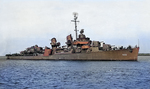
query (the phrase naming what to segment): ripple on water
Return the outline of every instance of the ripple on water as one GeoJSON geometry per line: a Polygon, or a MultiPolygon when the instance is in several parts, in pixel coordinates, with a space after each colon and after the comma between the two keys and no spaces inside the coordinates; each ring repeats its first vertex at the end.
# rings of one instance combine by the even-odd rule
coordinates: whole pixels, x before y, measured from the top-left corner
{"type": "Polygon", "coordinates": [[[0,63],[0,89],[56,89],[54,88],[61,89],[94,89],[92,88],[97,89],[101,88],[104,89],[110,89],[108,88],[115,89],[117,88],[122,89],[131,89],[135,88],[142,89],[148,89],[150,86],[149,81],[150,83],[150,73],[149,69],[150,61],[144,61],[141,60],[137,62],[136,61],[132,62],[128,61],[43,61],[19,60],[8,60],[1,62],[0,63]]]}

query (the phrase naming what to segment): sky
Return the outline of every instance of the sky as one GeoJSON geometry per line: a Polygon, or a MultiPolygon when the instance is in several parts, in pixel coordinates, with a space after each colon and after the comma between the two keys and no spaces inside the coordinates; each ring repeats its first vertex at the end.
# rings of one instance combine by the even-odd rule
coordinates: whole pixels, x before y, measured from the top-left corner
{"type": "Polygon", "coordinates": [[[74,23],[70,21],[74,19],[73,12],[78,12],[78,20],[81,21],[77,24],[78,26],[78,34],[81,29],[84,29],[84,34],[88,37],[93,41],[104,41],[105,43],[117,46],[122,46],[126,47],[130,45],[134,47],[136,45],[140,45],[140,53],[150,53],[150,14],[150,0],[0,0],[0,56],[4,56],[5,54],[14,53],[19,53],[27,48],[32,46],[37,45],[41,47],[46,47],[44,46],[50,47],[50,39],[54,37],[57,39],[57,42],[61,42],[61,46],[65,45],[67,35],[71,34],[75,40],[74,23]]]}

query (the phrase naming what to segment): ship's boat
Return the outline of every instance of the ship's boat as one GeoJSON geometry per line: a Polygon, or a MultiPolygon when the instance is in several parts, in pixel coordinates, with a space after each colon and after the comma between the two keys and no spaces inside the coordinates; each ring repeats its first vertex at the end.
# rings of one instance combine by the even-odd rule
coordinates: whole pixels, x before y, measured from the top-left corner
{"type": "Polygon", "coordinates": [[[43,49],[42,47],[38,47],[38,45],[37,45],[30,47],[23,51],[18,54],[7,54],[7,59],[35,59],[35,60],[39,59],[56,60],[97,60],[95,61],[102,60],[120,60],[118,61],[124,60],[137,61],[138,54],[139,50],[139,47],[135,46],[136,47],[127,46],[129,47],[125,48],[122,46],[118,48],[118,47],[111,46],[110,44],[106,44],[102,41],[91,41],[90,38],[86,37],[84,33],[84,29],[81,29],[80,33],[81,34],[77,35],[77,25],[76,23],[78,22],[77,19],[77,13],[74,13],[74,20],[71,21],[75,23],[75,25],[76,38],[74,41],[71,34],[66,37],[66,39],[67,41],[65,46],[60,47],[60,42],[57,42],[56,38],[52,38],[51,41],[50,46],[51,44],[51,48],[46,47],[43,49]]]}

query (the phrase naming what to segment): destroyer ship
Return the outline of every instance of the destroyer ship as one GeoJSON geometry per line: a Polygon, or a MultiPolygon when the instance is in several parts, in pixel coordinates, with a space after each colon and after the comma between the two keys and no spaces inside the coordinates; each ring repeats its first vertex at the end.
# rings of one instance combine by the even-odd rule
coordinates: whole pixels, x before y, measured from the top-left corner
{"type": "Polygon", "coordinates": [[[38,45],[32,46],[23,51],[19,52],[21,53],[10,54],[6,54],[8,60],[9,59],[13,59],[38,60],[44,60],[42,59],[49,60],[81,60],[98,61],[102,60],[107,61],[113,61],[111,60],[118,61],[137,61],[138,54],[139,50],[139,47],[138,46],[132,47],[130,45],[127,47],[126,48],[122,46],[120,47],[116,47],[109,44],[107,44],[102,41],[91,41],[90,38],[86,37],[84,33],[84,29],[82,29],[81,28],[80,33],[78,36],[77,29],[77,23],[78,14],[76,13],[74,13],[74,20],[70,20],[75,23],[75,30],[76,38],[74,41],[71,34],[66,37],[66,45],[61,47],[60,46],[60,42],[57,42],[56,38],[52,38],[51,41],[50,46],[51,44],[51,48],[47,47],[43,48],[44,47],[38,47],[38,45]]]}

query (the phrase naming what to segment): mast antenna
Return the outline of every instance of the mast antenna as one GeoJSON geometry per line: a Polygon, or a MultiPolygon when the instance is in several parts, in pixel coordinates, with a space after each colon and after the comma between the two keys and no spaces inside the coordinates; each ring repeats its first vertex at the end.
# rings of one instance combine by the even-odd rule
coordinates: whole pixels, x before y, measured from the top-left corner
{"type": "Polygon", "coordinates": [[[77,22],[78,22],[80,21],[77,21],[78,15],[78,13],[74,12],[73,11],[74,18],[75,19],[70,21],[75,23],[75,30],[74,30],[76,34],[76,41],[77,39],[77,30],[78,32],[77,27],[77,22]]]}
{"type": "Polygon", "coordinates": [[[138,48],[139,46],[139,38],[138,40],[138,48]]]}

